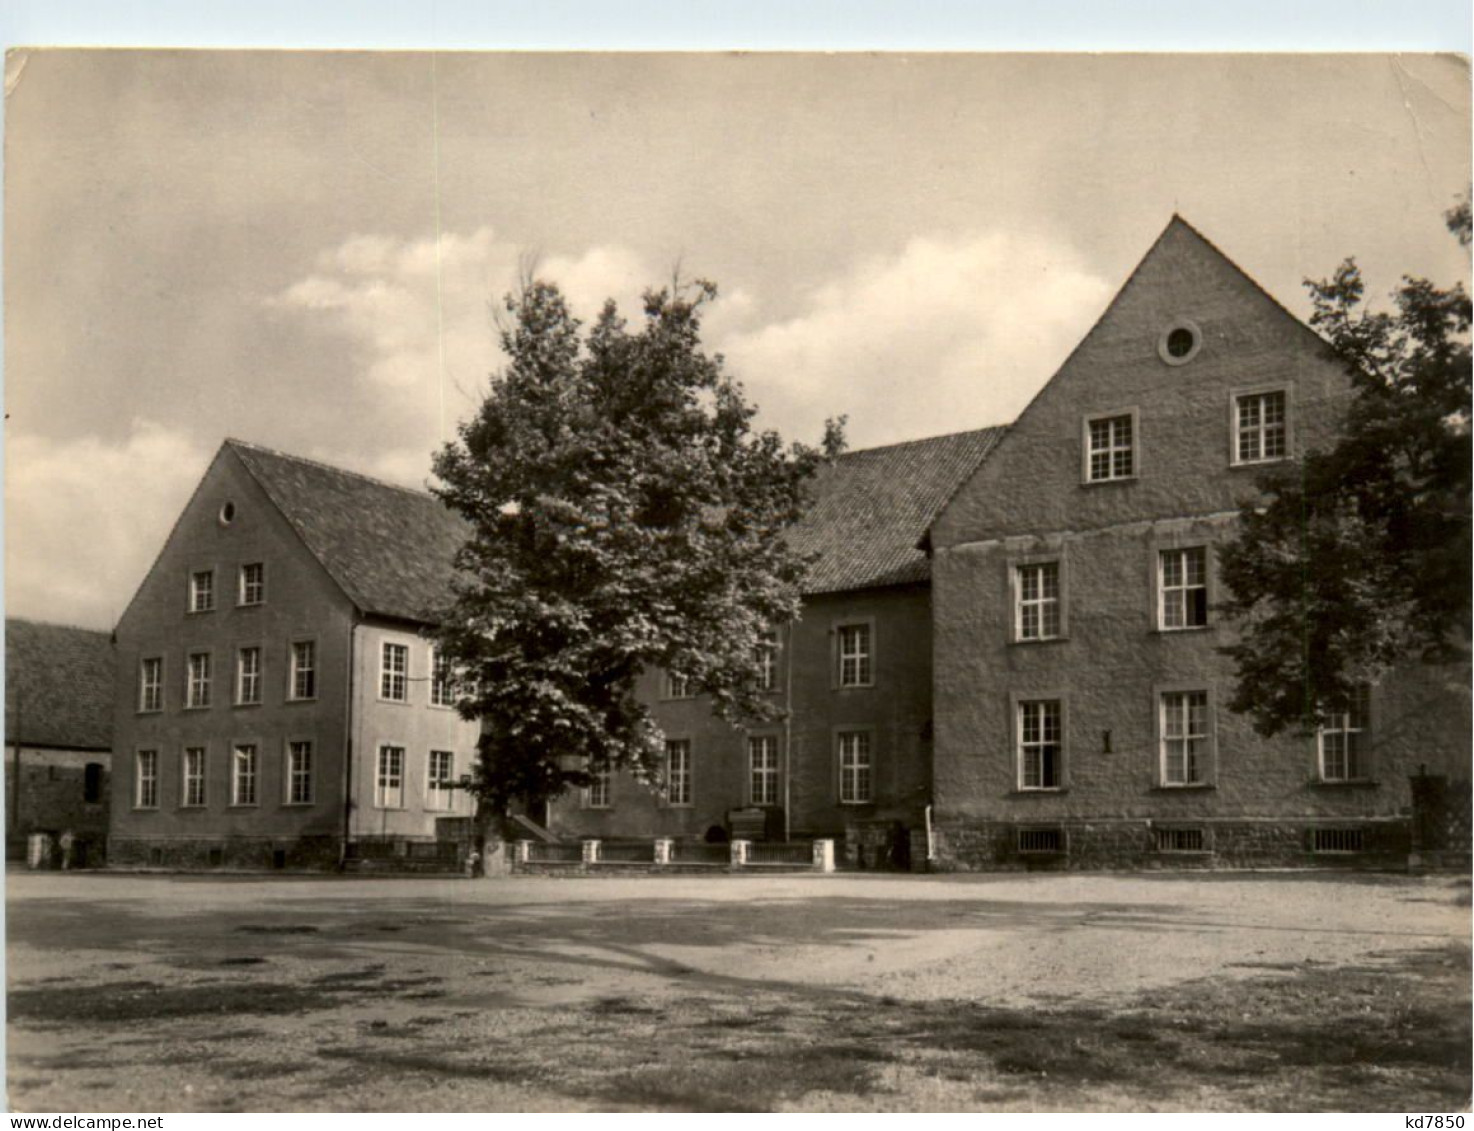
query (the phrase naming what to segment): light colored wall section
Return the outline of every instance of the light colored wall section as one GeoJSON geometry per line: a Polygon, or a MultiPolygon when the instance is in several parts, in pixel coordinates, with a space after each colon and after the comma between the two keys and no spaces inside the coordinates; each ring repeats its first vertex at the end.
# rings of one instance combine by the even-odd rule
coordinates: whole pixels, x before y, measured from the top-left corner
{"type": "Polygon", "coordinates": [[[454,753],[453,779],[470,772],[480,725],[463,720],[453,708],[430,706],[431,644],[408,626],[366,621],[354,630],[353,693],[355,712],[351,836],[358,837],[396,836],[434,838],[437,818],[473,815],[472,799],[462,791],[452,791],[449,809],[434,809],[427,806],[427,783],[430,750],[448,750],[454,753]],[[377,770],[380,747],[388,744],[405,749],[403,806],[389,809],[376,804],[377,770]],[[406,702],[389,701],[380,696],[381,656],[385,642],[403,645],[409,652],[406,702]]]}

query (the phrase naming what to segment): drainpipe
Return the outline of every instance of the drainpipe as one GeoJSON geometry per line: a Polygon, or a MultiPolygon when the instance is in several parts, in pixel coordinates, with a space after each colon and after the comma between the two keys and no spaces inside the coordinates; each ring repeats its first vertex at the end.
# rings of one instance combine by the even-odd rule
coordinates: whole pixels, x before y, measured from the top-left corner
{"type": "Polygon", "coordinates": [[[784,705],[785,711],[783,732],[784,736],[783,771],[784,793],[783,800],[784,840],[786,844],[791,838],[791,797],[792,695],[793,657],[792,652],[793,622],[790,618],[785,627],[784,668],[784,705]]]}
{"type": "Polygon", "coordinates": [[[340,870],[345,869],[351,830],[352,796],[353,780],[352,767],[355,754],[354,727],[358,714],[354,708],[356,653],[356,633],[358,625],[358,611],[356,606],[350,614],[347,646],[347,690],[345,714],[345,743],[343,773],[343,794],[342,839],[340,850],[340,870]]]}

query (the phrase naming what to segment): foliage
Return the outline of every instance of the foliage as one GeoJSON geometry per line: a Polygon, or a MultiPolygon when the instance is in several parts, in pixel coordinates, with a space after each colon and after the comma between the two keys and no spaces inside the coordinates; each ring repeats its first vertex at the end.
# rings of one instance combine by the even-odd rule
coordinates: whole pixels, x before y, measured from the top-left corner
{"type": "Polygon", "coordinates": [[[555,285],[535,280],[509,299],[501,340],[509,362],[475,415],[437,456],[438,495],[468,521],[472,534],[457,558],[460,581],[436,639],[459,672],[460,712],[483,723],[481,772],[470,788],[498,810],[516,797],[534,804],[589,781],[591,772],[621,767],[654,781],[663,752],[657,727],[635,692],[642,673],[658,669],[682,674],[730,721],[764,720],[776,714],[771,698],[758,690],[760,645],[768,629],[796,617],[805,562],[784,543],[782,530],[801,515],[807,482],[826,456],[843,448],[842,420],[827,424],[824,452],[798,445],[785,448],[777,433],[755,431],[742,389],[700,345],[700,314],[717,293],[709,282],[646,293],[642,322],[632,330],[610,302],[585,334],[555,285]]]}
{"type": "MultiPolygon", "coordinates": [[[[1240,642],[1224,651],[1236,661],[1238,678],[1232,708],[1250,714],[1262,735],[1312,727],[1347,707],[1356,685],[1372,683],[1394,664],[1414,657],[1436,662],[1467,655],[1470,635],[1470,301],[1461,283],[1443,290],[1422,279],[1403,277],[1391,311],[1370,311],[1364,305],[1364,283],[1354,260],[1346,260],[1330,280],[1306,281],[1314,302],[1312,324],[1349,372],[1354,393],[1339,442],[1259,481],[1264,497],[1244,504],[1238,536],[1220,551],[1221,576],[1230,595],[1224,610],[1242,625],[1240,642]]],[[[1468,204],[1448,213],[1448,226],[1468,246],[1468,204]]]]}

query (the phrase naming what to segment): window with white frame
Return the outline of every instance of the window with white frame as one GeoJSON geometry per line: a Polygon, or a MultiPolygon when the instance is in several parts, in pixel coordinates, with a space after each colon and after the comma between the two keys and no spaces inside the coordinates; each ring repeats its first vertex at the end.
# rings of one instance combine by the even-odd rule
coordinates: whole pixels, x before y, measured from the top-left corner
{"type": "Polygon", "coordinates": [[[135,760],[135,807],[141,809],[152,809],[158,807],[158,751],[151,750],[137,750],[135,760]]]}
{"type": "Polygon", "coordinates": [[[750,805],[764,807],[777,805],[779,800],[779,776],[778,743],[776,735],[752,735],[747,740],[749,764],[750,805]]]}
{"type": "Polygon", "coordinates": [[[185,747],[182,763],[182,807],[203,807],[206,803],[206,747],[185,747]]]}
{"type": "Polygon", "coordinates": [[[872,760],[871,737],[869,731],[841,731],[837,736],[839,763],[840,804],[867,804],[873,800],[872,760]]]}
{"type": "Polygon", "coordinates": [[[1173,691],[1161,695],[1161,781],[1164,786],[1183,786],[1203,784],[1209,779],[1210,745],[1208,696],[1206,691],[1173,691]]]}
{"type": "Polygon", "coordinates": [[[193,652],[188,655],[187,669],[186,708],[201,708],[210,706],[211,696],[211,655],[207,652],[193,652]]]}
{"type": "Polygon", "coordinates": [[[1285,458],[1288,454],[1287,396],[1284,389],[1235,395],[1234,400],[1233,461],[1236,465],[1269,462],[1285,458]]]}
{"type": "Polygon", "coordinates": [[[287,751],[286,781],[287,785],[287,804],[302,805],[313,803],[314,795],[313,743],[302,739],[288,742],[287,751]]]}
{"type": "Polygon", "coordinates": [[[871,626],[867,623],[839,625],[836,630],[837,683],[839,687],[857,687],[870,686],[873,681],[873,660],[871,626]]]}
{"type": "Polygon", "coordinates": [[[408,646],[401,644],[386,642],[382,644],[381,661],[380,699],[401,702],[407,701],[408,646]]]}
{"type": "Polygon", "coordinates": [[[1086,477],[1088,482],[1101,482],[1131,478],[1136,474],[1134,417],[1131,413],[1121,415],[1088,419],[1086,425],[1087,460],[1086,477]]]}
{"type": "Polygon", "coordinates": [[[316,685],[315,680],[315,641],[296,641],[291,644],[290,681],[290,698],[294,700],[309,700],[315,698],[316,685]]]}
{"type": "Polygon", "coordinates": [[[262,649],[258,646],[249,646],[238,649],[237,661],[236,701],[238,705],[253,705],[262,703],[262,649]]]}
{"type": "Polygon", "coordinates": [[[1022,790],[1047,790],[1060,788],[1062,779],[1062,713],[1060,700],[1026,700],[1018,702],[1019,782],[1022,790]]]}
{"type": "Polygon", "coordinates": [[[694,687],[692,683],[685,675],[675,672],[667,672],[665,676],[665,699],[683,699],[695,697],[694,687]]]}
{"type": "Polygon", "coordinates": [[[375,796],[375,807],[382,809],[397,809],[403,807],[404,773],[404,747],[391,745],[380,745],[378,755],[375,796]]]}
{"type": "Polygon", "coordinates": [[[1333,714],[1319,730],[1319,743],[1321,780],[1329,782],[1365,780],[1369,775],[1370,689],[1364,685],[1355,690],[1347,710],[1333,714]]]}
{"type": "Polygon", "coordinates": [[[1159,551],[1159,587],[1160,597],[1159,626],[1164,630],[1204,627],[1208,621],[1207,551],[1204,546],[1159,551]]]}
{"type": "Polygon", "coordinates": [[[600,770],[590,769],[590,784],[584,789],[584,804],[586,808],[597,809],[611,808],[611,771],[607,768],[600,770]]]}
{"type": "Polygon", "coordinates": [[[427,787],[425,803],[427,809],[446,811],[452,809],[454,755],[452,751],[440,750],[429,751],[427,771],[427,787]]]}
{"type": "Polygon", "coordinates": [[[674,806],[688,806],[692,804],[693,787],[692,746],[689,739],[672,739],[665,742],[667,804],[674,806]]]}
{"type": "Polygon", "coordinates": [[[214,570],[204,570],[190,573],[190,592],[189,611],[194,613],[214,610],[215,605],[214,600],[214,570]]]}
{"type": "Polygon", "coordinates": [[[259,605],[264,602],[265,592],[264,563],[251,563],[240,566],[238,593],[238,603],[243,606],[259,605]]]}
{"type": "Polygon", "coordinates": [[[442,654],[439,649],[430,649],[431,663],[430,702],[433,706],[453,706],[455,702],[453,691],[453,670],[449,657],[442,654]]]}
{"type": "Polygon", "coordinates": [[[777,686],[778,637],[776,631],[769,630],[763,633],[760,638],[757,657],[758,665],[758,690],[765,691],[775,690],[777,686]]]}
{"type": "Polygon", "coordinates": [[[233,747],[232,764],[232,804],[239,806],[255,806],[258,802],[258,778],[259,774],[258,749],[255,744],[238,744],[233,747]]]}
{"type": "Polygon", "coordinates": [[[139,708],[140,712],[156,712],[163,709],[163,671],[164,663],[162,657],[148,657],[141,660],[140,667],[139,708]]]}
{"type": "Polygon", "coordinates": [[[1017,602],[1016,631],[1018,640],[1025,641],[1057,639],[1061,634],[1061,612],[1059,562],[1024,563],[1016,567],[1016,590],[1017,602]]]}

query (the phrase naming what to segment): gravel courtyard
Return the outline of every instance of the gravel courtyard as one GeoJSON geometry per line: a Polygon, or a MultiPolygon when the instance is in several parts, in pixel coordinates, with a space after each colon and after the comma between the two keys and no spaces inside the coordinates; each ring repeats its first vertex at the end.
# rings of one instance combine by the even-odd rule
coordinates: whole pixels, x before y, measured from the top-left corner
{"type": "Polygon", "coordinates": [[[1469,1104],[1470,906],[1468,879],[1305,874],[1049,875],[999,877],[765,876],[348,880],[13,873],[6,878],[9,1105],[17,1111],[324,1110],[1050,1110],[1456,1110],[1469,1104]]]}

